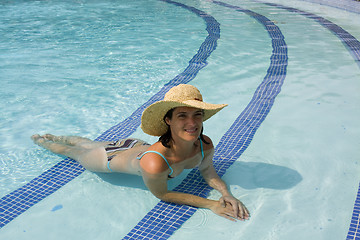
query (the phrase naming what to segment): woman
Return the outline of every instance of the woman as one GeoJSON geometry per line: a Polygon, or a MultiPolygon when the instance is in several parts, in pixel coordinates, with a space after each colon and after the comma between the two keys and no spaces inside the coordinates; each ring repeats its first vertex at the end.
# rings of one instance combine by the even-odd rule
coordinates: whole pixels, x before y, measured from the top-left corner
{"type": "Polygon", "coordinates": [[[56,136],[49,134],[41,136],[37,134],[32,136],[33,142],[57,154],[65,155],[77,161],[88,170],[100,172],[118,172],[141,175],[147,187],[155,196],[163,201],[210,209],[215,213],[232,221],[248,219],[250,215],[246,207],[239,200],[232,196],[225,182],[220,179],[213,166],[212,159],[214,152],[214,147],[210,138],[202,134],[203,128],[203,122],[225,107],[225,104],[211,104],[203,102],[201,93],[196,87],[184,84],[172,88],[167,92],[163,101],[156,102],[143,111],[141,127],[145,133],[155,136],[160,136],[159,141],[152,145],[137,139],[126,139],[113,142],[95,142],[87,138],[68,136],[56,136]],[[176,177],[185,169],[189,169],[199,167],[200,172],[207,183],[223,195],[218,201],[207,199],[193,195],[167,190],[167,180],[176,177]]]}

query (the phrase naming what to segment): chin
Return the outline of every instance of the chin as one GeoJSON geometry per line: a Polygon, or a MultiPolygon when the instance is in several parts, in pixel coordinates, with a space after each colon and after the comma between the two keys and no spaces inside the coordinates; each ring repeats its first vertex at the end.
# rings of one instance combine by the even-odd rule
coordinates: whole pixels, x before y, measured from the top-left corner
{"type": "Polygon", "coordinates": [[[185,132],[185,135],[186,139],[192,140],[196,139],[195,140],[199,138],[200,134],[199,132],[189,133],[190,132],[185,132]]]}

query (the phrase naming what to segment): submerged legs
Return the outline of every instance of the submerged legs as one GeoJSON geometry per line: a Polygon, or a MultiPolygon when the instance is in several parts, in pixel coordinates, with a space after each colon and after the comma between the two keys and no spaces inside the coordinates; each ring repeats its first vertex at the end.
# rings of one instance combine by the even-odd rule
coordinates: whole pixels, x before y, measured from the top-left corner
{"type": "Polygon", "coordinates": [[[51,141],[68,145],[77,145],[83,143],[93,143],[93,141],[87,138],[76,136],[57,136],[50,134],[46,134],[42,136],[45,139],[51,141]]]}
{"type": "MultiPolygon", "coordinates": [[[[48,134],[41,136],[37,134],[31,137],[34,142],[34,143],[57,154],[64,155],[73,159],[78,160],[80,156],[78,155],[82,155],[87,149],[83,147],[76,145],[86,140],[84,140],[79,137],[61,137],[63,136],[58,137],[50,134],[48,134]]],[[[92,141],[87,139],[86,141],[92,141]]]]}
{"type": "Polygon", "coordinates": [[[54,153],[66,156],[73,159],[77,161],[88,170],[99,172],[106,172],[108,171],[106,167],[107,159],[106,153],[104,147],[108,143],[104,142],[95,142],[87,138],[80,137],[76,136],[57,136],[49,134],[46,134],[42,136],[35,134],[31,138],[36,144],[54,153]]]}

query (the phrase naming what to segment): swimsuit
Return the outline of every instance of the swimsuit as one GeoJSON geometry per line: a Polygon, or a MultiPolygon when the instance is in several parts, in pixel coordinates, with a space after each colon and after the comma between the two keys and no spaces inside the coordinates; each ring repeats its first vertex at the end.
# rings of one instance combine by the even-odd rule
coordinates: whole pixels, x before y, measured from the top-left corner
{"type": "MultiPolygon", "coordinates": [[[[174,178],[172,177],[171,176],[173,172],[174,172],[167,159],[160,153],[156,151],[146,151],[143,153],[138,157],[136,158],[140,160],[146,153],[155,153],[162,157],[168,166],[171,171],[169,175],[168,174],[168,178],[174,178]]],[[[200,143],[202,158],[201,162],[204,158],[204,156],[203,145],[201,139],[199,137],[200,143]]]]}
{"type": "MultiPolygon", "coordinates": [[[[109,144],[105,147],[105,150],[108,157],[107,168],[108,168],[110,172],[114,172],[110,167],[110,162],[118,153],[118,152],[130,149],[136,146],[147,145],[151,145],[141,140],[133,139],[122,139],[124,140],[119,140],[109,144]]],[[[168,174],[168,178],[174,178],[172,177],[171,176],[173,172],[174,172],[167,159],[160,153],[156,151],[146,151],[139,156],[136,158],[139,160],[147,153],[155,153],[162,157],[167,164],[169,168],[171,171],[169,175],[168,174]]],[[[201,139],[199,137],[202,157],[202,158],[201,162],[204,158],[204,156],[203,145],[201,139]]]]}
{"type": "Polygon", "coordinates": [[[170,165],[167,159],[160,153],[156,151],[146,151],[143,153],[138,157],[136,158],[139,160],[147,153],[155,153],[161,156],[167,164],[169,168],[171,171],[169,175],[168,174],[168,178],[174,178],[170,176],[172,175],[171,174],[173,173],[173,170],[170,165]]]}
{"type": "Polygon", "coordinates": [[[151,145],[141,140],[135,139],[123,139],[111,143],[106,146],[105,149],[107,156],[108,161],[107,164],[107,168],[111,171],[109,172],[113,172],[113,171],[110,167],[110,161],[121,151],[127,150],[132,148],[136,146],[146,145],[150,145],[149,146],[151,145]]]}

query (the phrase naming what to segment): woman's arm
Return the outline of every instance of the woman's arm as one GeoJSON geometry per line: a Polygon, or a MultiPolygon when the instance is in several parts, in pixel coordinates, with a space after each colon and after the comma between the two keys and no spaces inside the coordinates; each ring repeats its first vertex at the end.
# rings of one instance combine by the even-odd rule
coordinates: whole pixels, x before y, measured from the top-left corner
{"type": "Polygon", "coordinates": [[[202,175],[205,180],[209,185],[211,187],[220,192],[222,196],[219,201],[225,207],[231,205],[234,214],[238,219],[243,220],[248,219],[250,216],[249,212],[243,203],[232,195],[227,185],[218,175],[213,165],[212,159],[214,153],[214,149],[210,149],[207,153],[205,158],[199,168],[202,175]]]}
{"type": "Polygon", "coordinates": [[[208,199],[200,197],[195,195],[178,192],[173,191],[169,191],[167,187],[167,180],[169,172],[168,169],[161,172],[153,166],[148,166],[144,168],[142,166],[142,176],[145,184],[152,194],[161,200],[172,203],[184,205],[188,205],[200,208],[206,208],[211,210],[218,215],[226,218],[233,221],[236,217],[232,208],[230,205],[224,206],[222,202],[208,199]]]}

